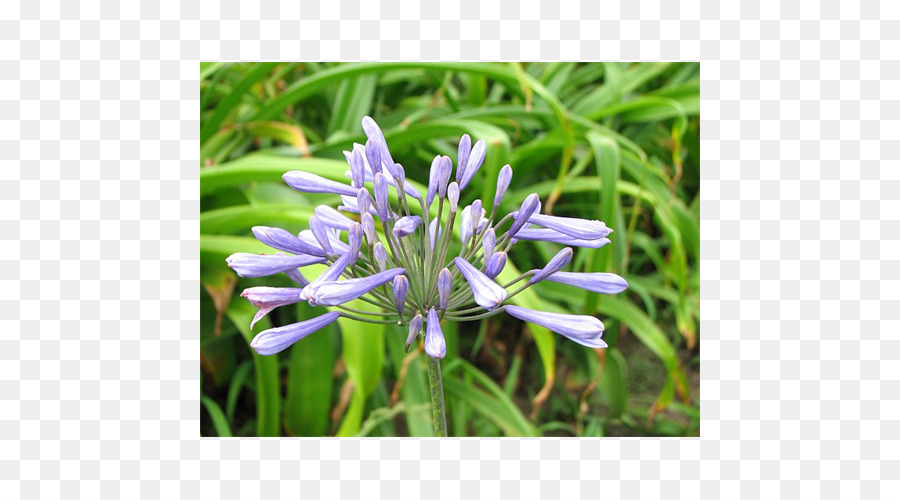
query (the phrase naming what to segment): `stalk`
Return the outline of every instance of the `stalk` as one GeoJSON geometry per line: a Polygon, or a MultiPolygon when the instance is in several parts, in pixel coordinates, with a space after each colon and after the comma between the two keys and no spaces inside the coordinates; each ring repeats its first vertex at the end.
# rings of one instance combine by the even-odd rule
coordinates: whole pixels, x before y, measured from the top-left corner
{"type": "Polygon", "coordinates": [[[430,393],[431,397],[432,416],[435,435],[439,437],[447,437],[447,432],[446,415],[441,374],[440,360],[426,355],[430,393]]]}

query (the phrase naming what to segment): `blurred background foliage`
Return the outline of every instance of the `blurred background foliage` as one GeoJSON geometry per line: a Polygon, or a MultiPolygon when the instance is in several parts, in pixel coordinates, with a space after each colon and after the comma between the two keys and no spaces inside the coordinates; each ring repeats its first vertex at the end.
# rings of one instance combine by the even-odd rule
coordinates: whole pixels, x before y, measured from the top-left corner
{"type": "MultiPolygon", "coordinates": [[[[264,224],[300,232],[317,204],[338,205],[340,197],[303,194],[289,189],[280,178],[288,170],[304,170],[341,181],[348,167],[341,152],[364,140],[360,119],[369,114],[383,127],[393,155],[414,182],[426,183],[432,157],[443,153],[456,160],[457,141],[464,132],[489,144],[485,164],[460,201],[461,207],[477,198],[492,200],[498,168],[509,162],[515,173],[501,213],[516,209],[527,193],[538,192],[548,213],[606,221],[614,230],[612,244],[600,249],[577,248],[570,270],[615,272],[627,278],[631,288],[618,296],[603,296],[546,281],[517,297],[519,305],[552,311],[596,315],[604,321],[609,349],[589,349],[503,314],[478,322],[444,325],[448,348],[443,367],[451,436],[543,435],[560,436],[653,435],[688,436],[699,435],[699,64],[691,63],[201,63],[201,433],[205,436],[297,435],[430,436],[432,431],[423,351],[404,352],[404,329],[341,320],[277,356],[259,357],[248,348],[249,340],[261,330],[307,318],[325,311],[304,304],[276,309],[251,332],[249,325],[255,309],[238,295],[249,286],[294,286],[285,276],[241,280],[225,266],[224,258],[235,252],[274,252],[252,238],[250,227],[264,224]]],[[[519,242],[510,260],[520,269],[540,268],[560,247],[544,242],[519,242]]]]}

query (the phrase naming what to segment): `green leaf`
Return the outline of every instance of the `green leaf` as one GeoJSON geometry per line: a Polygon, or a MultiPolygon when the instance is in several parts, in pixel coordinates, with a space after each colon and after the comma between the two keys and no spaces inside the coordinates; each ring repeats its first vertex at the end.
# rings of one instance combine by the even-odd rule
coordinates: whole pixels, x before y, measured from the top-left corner
{"type": "MultiPolygon", "coordinates": [[[[281,397],[278,359],[277,355],[269,356],[260,356],[249,348],[249,344],[254,336],[250,329],[249,325],[255,314],[255,308],[248,302],[244,300],[233,300],[228,308],[227,315],[241,333],[246,341],[256,369],[257,415],[257,436],[280,436],[281,424],[281,397]]],[[[272,327],[267,317],[258,322],[260,331],[272,327]]]]}
{"type": "MultiPolygon", "coordinates": [[[[354,384],[354,394],[350,406],[338,431],[337,436],[350,436],[359,433],[366,398],[371,394],[380,379],[385,352],[385,336],[387,329],[386,325],[365,323],[343,317],[338,319],[342,334],[343,346],[343,356],[348,375],[354,384]]],[[[380,309],[360,300],[349,302],[350,307],[362,310],[380,311],[380,309]]],[[[392,328],[393,332],[400,336],[398,329],[392,328]]]]}
{"type": "Polygon", "coordinates": [[[226,403],[226,413],[229,421],[233,421],[236,405],[242,389],[247,379],[253,368],[253,364],[250,360],[246,360],[236,369],[229,386],[226,403]]]}
{"type": "Polygon", "coordinates": [[[217,105],[214,114],[204,122],[201,128],[201,144],[211,137],[215,133],[219,130],[224,120],[243,98],[245,93],[250,90],[253,84],[266,76],[278,63],[261,63],[252,67],[252,71],[239,82],[225,100],[217,105]]]}
{"type": "MultiPolygon", "coordinates": [[[[327,434],[329,427],[329,414],[331,407],[333,380],[332,373],[335,358],[333,347],[334,337],[339,331],[334,323],[309,336],[289,350],[287,386],[287,398],[285,404],[285,428],[289,434],[297,436],[322,436],[327,434]]],[[[309,320],[328,311],[322,308],[312,308],[303,302],[296,306],[298,321],[309,320]]]]}
{"type": "Polygon", "coordinates": [[[227,419],[218,404],[213,400],[206,396],[202,396],[201,401],[203,405],[207,410],[212,420],[215,429],[219,437],[232,437],[232,433],[227,419]]]}
{"type": "Polygon", "coordinates": [[[444,389],[451,397],[459,399],[490,420],[496,425],[508,436],[540,436],[540,431],[532,424],[527,419],[504,391],[484,373],[462,359],[457,360],[445,366],[444,389]],[[463,383],[458,379],[450,376],[456,369],[460,369],[474,378],[485,389],[483,390],[463,383]]]}
{"type": "Polygon", "coordinates": [[[376,86],[377,78],[376,74],[366,74],[355,78],[345,79],[340,83],[332,109],[331,119],[329,122],[327,135],[330,136],[338,131],[353,132],[359,130],[362,117],[368,114],[371,109],[376,86]]]}

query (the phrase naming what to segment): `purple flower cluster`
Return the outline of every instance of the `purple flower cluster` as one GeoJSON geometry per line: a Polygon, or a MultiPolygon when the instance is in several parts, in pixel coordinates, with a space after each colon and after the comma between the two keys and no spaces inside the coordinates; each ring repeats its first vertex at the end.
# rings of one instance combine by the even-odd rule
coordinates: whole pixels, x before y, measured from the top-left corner
{"type": "Polygon", "coordinates": [[[276,307],[306,301],[311,305],[337,308],[310,320],[260,332],[250,344],[261,355],[273,355],[343,316],[362,321],[408,325],[407,349],[424,332],[424,350],[433,358],[444,358],[446,348],[440,320],[466,321],[484,318],[501,312],[544,327],[590,348],[607,347],[601,338],[605,327],[596,317],[531,310],[506,303],[513,296],[544,279],[599,293],[616,294],[628,288],[627,282],[616,274],[563,272],[573,257],[572,247],[563,248],[543,268],[531,270],[502,285],[494,281],[506,265],[508,252],[518,240],[555,242],[571,246],[598,248],[610,243],[607,237],[612,231],[604,222],[540,214],[541,202],[536,193],[526,197],[518,210],[497,219],[498,210],[514,173],[508,164],[500,170],[491,210],[480,200],[459,208],[460,191],[470,183],[484,161],[486,149],[483,139],[473,143],[467,134],[459,142],[455,180],[451,180],[453,161],[445,155],[433,158],[425,197],[406,180],[404,168],[393,160],[382,131],[369,116],[361,122],[369,141],[347,153],[349,185],[297,170],[283,175],[285,182],[299,192],[339,194],[343,204],[336,210],[328,206],[317,206],[307,229],[296,235],[279,228],[253,227],[253,232],[259,241],[283,253],[268,255],[237,253],[226,259],[229,266],[241,277],[261,277],[285,272],[299,287],[292,288],[252,287],[241,294],[259,309],[253,324],[276,307]],[[307,280],[299,269],[314,264],[325,264],[329,267],[314,281],[307,280]],[[349,307],[347,303],[358,298],[389,312],[372,313],[349,307]],[[458,256],[447,258],[455,228],[458,232],[461,246],[458,256]]]}

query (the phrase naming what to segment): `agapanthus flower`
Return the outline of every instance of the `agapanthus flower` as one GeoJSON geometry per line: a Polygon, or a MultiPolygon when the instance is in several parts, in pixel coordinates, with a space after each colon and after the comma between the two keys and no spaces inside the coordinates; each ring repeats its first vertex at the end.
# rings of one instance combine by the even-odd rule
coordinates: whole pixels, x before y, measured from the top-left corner
{"type": "Polygon", "coordinates": [[[405,168],[394,161],[383,133],[375,121],[366,116],[361,124],[367,136],[366,145],[356,144],[345,154],[349,167],[345,175],[350,185],[304,172],[288,172],[282,176],[288,185],[301,192],[328,193],[340,196],[338,210],[326,205],[318,206],[309,221],[310,228],[295,235],[282,229],[257,225],[252,232],[263,244],[286,254],[262,255],[236,253],[226,261],[243,278],[257,278],[285,272],[300,288],[256,286],[246,289],[242,295],[259,309],[253,324],[276,307],[306,301],[312,306],[334,308],[316,318],[260,332],[250,344],[262,356],[276,353],[341,317],[370,322],[408,326],[407,348],[424,334],[424,353],[433,358],[443,358],[447,352],[441,321],[473,321],[505,312],[518,319],[544,327],[590,348],[604,347],[602,322],[595,317],[533,310],[508,303],[524,289],[548,281],[600,293],[619,293],[629,286],[622,277],[608,273],[582,273],[562,270],[572,263],[573,247],[599,248],[609,243],[610,229],[601,221],[541,214],[541,199],[534,192],[523,199],[517,211],[504,215],[499,212],[514,174],[510,164],[500,168],[493,200],[475,200],[465,207],[459,206],[461,191],[473,183],[486,155],[486,142],[464,135],[459,142],[455,178],[451,158],[437,155],[431,163],[425,197],[406,178],[405,168]],[[504,284],[496,281],[513,255],[509,251],[519,241],[546,241],[566,246],[541,268],[531,270],[504,284]],[[326,264],[327,269],[310,282],[299,269],[313,264],[326,264]],[[347,303],[359,299],[382,309],[371,315],[347,303]],[[392,187],[397,193],[397,202],[392,205],[388,196],[392,187]],[[458,254],[450,255],[451,244],[460,246],[458,254]]]}

